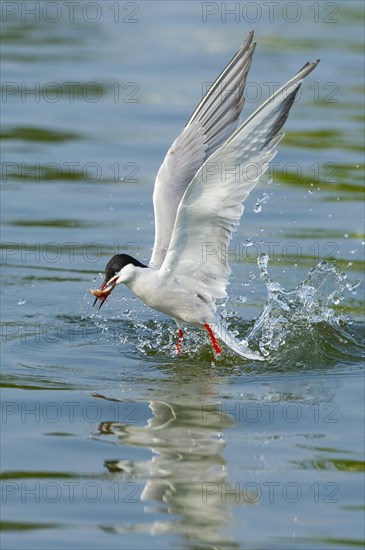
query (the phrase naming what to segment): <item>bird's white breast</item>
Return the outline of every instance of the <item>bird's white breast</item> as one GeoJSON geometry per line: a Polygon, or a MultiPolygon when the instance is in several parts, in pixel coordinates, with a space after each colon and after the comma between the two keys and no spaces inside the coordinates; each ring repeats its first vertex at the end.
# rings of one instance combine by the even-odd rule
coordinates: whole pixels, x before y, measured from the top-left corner
{"type": "Polygon", "coordinates": [[[140,268],[136,267],[133,273],[133,277],[125,283],[133,293],[149,306],[172,317],[178,321],[196,325],[203,325],[214,321],[214,312],[215,308],[196,293],[190,289],[184,287],[182,282],[178,281],[167,273],[162,273],[158,270],[150,268],[140,268]]]}

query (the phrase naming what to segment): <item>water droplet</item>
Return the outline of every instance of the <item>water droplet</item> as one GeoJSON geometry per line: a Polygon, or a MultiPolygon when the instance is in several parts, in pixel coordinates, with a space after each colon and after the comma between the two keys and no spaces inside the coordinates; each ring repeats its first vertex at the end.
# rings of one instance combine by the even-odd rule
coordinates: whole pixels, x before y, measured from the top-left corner
{"type": "Polygon", "coordinates": [[[269,196],[267,193],[263,193],[261,197],[257,199],[257,200],[253,209],[254,212],[257,213],[261,212],[262,208],[262,204],[265,204],[267,201],[268,200],[269,196]]]}

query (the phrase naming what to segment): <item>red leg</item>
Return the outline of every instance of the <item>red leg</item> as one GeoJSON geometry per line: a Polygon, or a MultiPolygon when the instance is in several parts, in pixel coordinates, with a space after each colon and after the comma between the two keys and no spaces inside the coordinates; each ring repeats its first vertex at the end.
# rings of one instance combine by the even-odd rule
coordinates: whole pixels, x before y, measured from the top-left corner
{"type": "Polygon", "coordinates": [[[182,340],[183,336],[183,332],[182,329],[179,329],[178,334],[178,339],[176,353],[179,354],[180,354],[181,350],[182,340]]]}
{"type": "Polygon", "coordinates": [[[210,326],[207,323],[204,325],[209,335],[214,349],[217,354],[220,354],[222,351],[214,335],[210,326]]]}

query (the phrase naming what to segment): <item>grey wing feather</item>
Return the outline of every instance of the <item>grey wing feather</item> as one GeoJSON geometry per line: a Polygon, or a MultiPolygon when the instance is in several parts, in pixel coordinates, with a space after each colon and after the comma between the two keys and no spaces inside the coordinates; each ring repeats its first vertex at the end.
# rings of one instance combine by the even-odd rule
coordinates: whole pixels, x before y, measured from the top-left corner
{"type": "Polygon", "coordinates": [[[156,177],[153,199],[155,216],[155,240],[150,265],[158,268],[164,260],[170,242],[179,204],[184,193],[195,174],[206,160],[228,137],[237,126],[239,117],[244,103],[243,92],[256,43],[252,43],[253,31],[251,31],[244,43],[216,80],[195,110],[181,133],[170,147],[156,177]]]}
{"type": "Polygon", "coordinates": [[[183,286],[201,294],[210,302],[212,310],[215,310],[214,299],[226,297],[226,287],[230,271],[226,252],[233,233],[236,229],[243,212],[243,202],[265,172],[271,159],[275,156],[277,145],[284,135],[282,129],[303,80],[318,64],[319,60],[307,64],[288,82],[269,99],[233,133],[231,137],[214,152],[198,171],[186,191],[180,203],[169,248],[160,270],[162,278],[165,274],[175,277],[183,286]],[[222,174],[221,167],[226,168],[222,174]]]}

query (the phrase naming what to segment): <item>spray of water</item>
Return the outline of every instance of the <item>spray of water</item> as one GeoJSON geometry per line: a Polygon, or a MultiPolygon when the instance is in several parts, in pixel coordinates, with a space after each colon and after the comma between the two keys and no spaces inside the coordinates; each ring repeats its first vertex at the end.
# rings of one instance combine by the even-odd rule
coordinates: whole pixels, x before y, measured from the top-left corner
{"type": "Polygon", "coordinates": [[[339,270],[338,267],[325,261],[320,262],[310,270],[306,278],[295,288],[291,290],[285,290],[281,285],[270,278],[268,271],[268,256],[264,254],[258,260],[261,276],[266,285],[268,298],[265,307],[256,321],[246,339],[250,345],[257,346],[262,354],[267,357],[290,342],[298,347],[303,343],[307,345],[311,342],[316,345],[319,327],[330,327],[341,333],[345,321],[334,308],[344,299],[345,290],[355,294],[360,282],[350,283],[347,279],[347,275],[339,270]]]}
{"type": "MultiPolygon", "coordinates": [[[[249,329],[243,343],[253,350],[258,351],[272,363],[278,361],[283,365],[289,362],[300,363],[300,356],[305,359],[306,364],[319,357],[337,360],[342,356],[360,353],[358,338],[352,336],[349,330],[352,321],[342,317],[339,306],[348,292],[355,294],[360,282],[350,283],[346,274],[340,271],[338,267],[325,261],[320,262],[310,270],[306,278],[295,289],[287,290],[271,278],[268,271],[268,255],[262,255],[258,261],[261,277],[267,288],[267,301],[261,313],[250,330],[247,321],[243,327],[242,321],[229,314],[224,303],[220,311],[222,323],[239,344],[238,332],[230,328],[231,322],[245,332],[249,329]]],[[[154,314],[153,318],[147,319],[146,308],[131,297],[123,297],[120,301],[128,301],[128,307],[112,315],[104,309],[105,318],[99,311],[93,315],[95,324],[100,332],[100,338],[116,343],[120,348],[120,353],[135,353],[136,348],[142,355],[174,355],[176,340],[176,327],[170,320],[162,321],[158,314],[154,314]],[[130,307],[130,300],[135,303],[130,307]]],[[[210,345],[204,332],[186,326],[183,349],[185,354],[196,357],[201,353],[211,355],[210,345]]],[[[230,355],[228,349],[222,358],[229,361],[230,355]]],[[[237,355],[232,352],[232,359],[237,359],[237,355]]]]}

